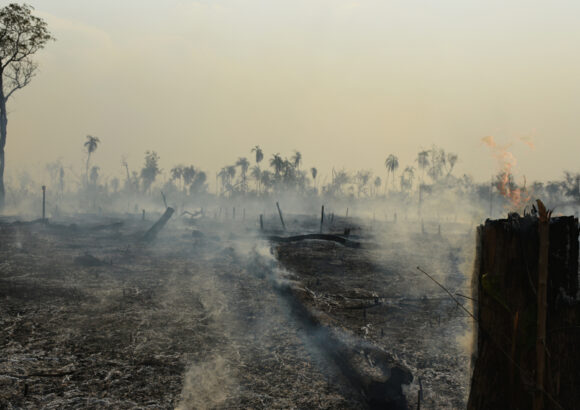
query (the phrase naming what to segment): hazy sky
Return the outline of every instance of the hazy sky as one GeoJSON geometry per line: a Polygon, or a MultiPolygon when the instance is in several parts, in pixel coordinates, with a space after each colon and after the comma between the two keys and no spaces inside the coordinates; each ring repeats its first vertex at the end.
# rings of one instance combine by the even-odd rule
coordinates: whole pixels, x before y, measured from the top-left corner
{"type": "Polygon", "coordinates": [[[93,159],[108,176],[122,175],[121,158],[125,154],[132,169],[141,168],[145,149],[158,151],[165,171],[178,163],[194,164],[214,175],[216,170],[244,155],[251,158],[250,147],[261,144],[268,158],[275,152],[290,156],[295,148],[303,153],[305,167],[318,166],[322,178],[334,168],[371,169],[384,175],[384,160],[390,152],[399,156],[401,168],[412,163],[419,149],[436,144],[459,155],[458,173],[468,172],[481,181],[499,169],[492,153],[480,140],[491,134],[499,144],[511,143],[519,174],[531,179],[559,178],[563,170],[580,171],[578,156],[580,152],[580,3],[576,1],[458,1],[226,0],[189,1],[185,0],[29,0],[57,39],[36,56],[41,70],[32,83],[9,102],[8,171],[28,167],[41,171],[42,163],[60,158],[79,172],[84,160],[82,145],[87,134],[96,135],[103,141],[93,159]],[[521,137],[534,142],[535,150],[520,141],[521,137]]]}

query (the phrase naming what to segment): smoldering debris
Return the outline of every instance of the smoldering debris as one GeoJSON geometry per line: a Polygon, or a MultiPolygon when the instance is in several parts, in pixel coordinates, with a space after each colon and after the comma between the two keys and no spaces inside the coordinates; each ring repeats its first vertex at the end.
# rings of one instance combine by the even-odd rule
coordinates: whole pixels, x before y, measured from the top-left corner
{"type": "MultiPolygon", "coordinates": [[[[1,404],[23,407],[84,407],[127,408],[151,406],[161,408],[312,408],[345,409],[390,405],[403,408],[416,406],[418,376],[422,379],[425,408],[448,404],[459,407],[464,403],[462,387],[463,356],[450,340],[464,329],[463,320],[450,304],[427,292],[425,300],[405,292],[414,279],[391,271],[397,267],[377,260],[377,247],[349,248],[333,241],[311,240],[270,244],[260,240],[259,227],[248,222],[224,223],[200,216],[192,229],[189,219],[168,219],[162,235],[150,242],[141,242],[135,233],[151,224],[136,218],[106,222],[93,217],[82,222],[63,220],[62,226],[76,222],[76,230],[61,230],[32,225],[1,227],[2,238],[0,276],[7,290],[0,300],[4,333],[1,341],[2,357],[10,358],[0,364],[1,404]],[[87,229],[122,222],[111,229],[87,229]]],[[[296,225],[319,230],[319,221],[285,214],[294,232],[296,225]]],[[[401,254],[406,244],[395,244],[388,252],[401,254]]],[[[366,231],[358,226],[353,235],[364,240],[366,231]]],[[[451,275],[446,283],[461,283],[451,275]]],[[[441,243],[439,251],[449,250],[441,243]]]]}

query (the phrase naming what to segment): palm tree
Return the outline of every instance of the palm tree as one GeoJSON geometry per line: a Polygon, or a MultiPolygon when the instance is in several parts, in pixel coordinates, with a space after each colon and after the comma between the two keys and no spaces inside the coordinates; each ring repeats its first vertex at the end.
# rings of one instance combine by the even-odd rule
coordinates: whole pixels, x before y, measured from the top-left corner
{"type": "Polygon", "coordinates": [[[416,161],[418,165],[419,169],[421,169],[422,173],[421,175],[421,179],[420,183],[422,183],[425,169],[429,166],[430,161],[429,160],[429,151],[427,150],[423,150],[423,151],[418,152],[416,161]]]}
{"type": "Polygon", "coordinates": [[[90,177],[90,181],[93,186],[95,186],[97,185],[97,181],[99,176],[99,172],[100,168],[97,166],[93,166],[91,169],[90,177]]]}
{"type": "Polygon", "coordinates": [[[318,173],[317,168],[313,167],[309,170],[311,171],[311,175],[313,179],[313,180],[317,180],[316,179],[318,173]]]}
{"type": "Polygon", "coordinates": [[[88,182],[88,177],[89,177],[88,173],[91,154],[96,151],[100,142],[99,138],[87,134],[86,139],[84,146],[87,151],[86,171],[85,174],[87,184],[88,182]]]}
{"type": "Polygon", "coordinates": [[[411,189],[413,184],[415,168],[411,166],[407,166],[400,177],[401,189],[407,191],[411,189]]]}
{"type": "Polygon", "coordinates": [[[179,182],[177,183],[181,185],[181,181],[183,176],[184,168],[183,170],[184,167],[180,165],[176,166],[170,170],[171,178],[172,181],[176,181],[179,180],[179,182]]]}
{"type": "MultiPolygon", "coordinates": [[[[394,187],[394,178],[395,172],[398,168],[399,167],[399,163],[398,159],[395,155],[391,154],[390,154],[385,161],[385,166],[387,170],[387,181],[388,179],[389,174],[393,174],[392,182],[393,180],[393,189],[394,187]]],[[[385,182],[385,192],[386,194],[387,185],[385,182]]]]}
{"type": "Polygon", "coordinates": [[[431,162],[430,167],[427,172],[429,176],[430,176],[434,183],[437,182],[442,175],[443,171],[446,167],[446,160],[447,162],[445,151],[434,146],[430,151],[431,162]]]}
{"type": "Polygon", "coordinates": [[[382,182],[380,177],[378,176],[377,176],[374,181],[375,191],[375,198],[382,182]]]}
{"type": "Polygon", "coordinates": [[[236,174],[236,166],[234,165],[228,165],[230,166],[226,166],[226,172],[228,179],[228,181],[231,185],[231,182],[234,178],[236,174]]]}
{"type": "Polygon", "coordinates": [[[458,155],[454,153],[447,153],[447,163],[449,166],[447,172],[447,176],[449,176],[453,170],[454,167],[458,159],[458,155]]]}
{"type": "Polygon", "coordinates": [[[313,182],[315,189],[317,189],[316,182],[317,182],[316,180],[318,173],[318,172],[317,168],[313,167],[310,170],[311,175],[313,180],[313,182]]]}
{"type": "Polygon", "coordinates": [[[220,177],[219,178],[221,183],[221,193],[223,196],[223,193],[225,189],[226,184],[228,175],[227,172],[226,167],[224,167],[217,173],[216,178],[220,177]]]}
{"type": "Polygon", "coordinates": [[[257,192],[258,196],[260,194],[261,182],[261,170],[259,166],[257,165],[251,168],[251,175],[254,180],[256,181],[257,188],[257,192]]]}
{"type": "Polygon", "coordinates": [[[182,172],[183,184],[184,192],[186,191],[186,187],[191,185],[192,184],[197,173],[197,171],[193,165],[191,165],[187,167],[183,167],[182,172]]]}
{"type": "Polygon", "coordinates": [[[273,178],[271,172],[267,170],[266,170],[262,172],[261,171],[260,182],[261,184],[264,188],[264,192],[267,192],[269,188],[271,188],[273,184],[273,178]]]}
{"type": "Polygon", "coordinates": [[[360,198],[361,193],[363,193],[367,191],[367,185],[371,177],[371,172],[362,170],[358,171],[355,175],[355,179],[357,186],[357,197],[360,198]]]}
{"type": "Polygon", "coordinates": [[[339,170],[337,173],[333,168],[333,179],[331,188],[332,188],[333,193],[341,195],[343,191],[342,187],[350,182],[350,178],[348,174],[345,170],[339,170]]]}
{"type": "Polygon", "coordinates": [[[155,151],[146,151],[145,159],[145,163],[140,173],[141,178],[143,182],[143,192],[147,192],[158,175],[161,174],[161,170],[158,165],[160,157],[155,151]]]}
{"type": "Polygon", "coordinates": [[[235,165],[240,167],[242,184],[242,192],[246,193],[246,179],[247,171],[250,165],[249,161],[244,157],[239,157],[235,165]]]}
{"type": "Polygon", "coordinates": [[[296,176],[296,169],[293,162],[289,161],[286,157],[283,161],[283,165],[282,168],[284,172],[283,179],[286,184],[295,182],[296,176]]]}
{"type": "Polygon", "coordinates": [[[293,157],[291,159],[293,164],[296,169],[299,169],[302,161],[302,154],[298,151],[295,150],[294,153],[293,157]]]}
{"type": "Polygon", "coordinates": [[[284,168],[285,163],[279,153],[275,153],[277,154],[273,154],[272,158],[270,160],[270,166],[274,168],[276,178],[277,177],[279,177],[281,172],[284,168]]]}
{"type": "Polygon", "coordinates": [[[197,169],[194,177],[193,180],[190,185],[190,194],[193,193],[198,193],[206,190],[207,188],[206,184],[207,176],[205,172],[197,169]]]}
{"type": "Polygon", "coordinates": [[[255,160],[257,165],[259,166],[259,164],[263,159],[264,158],[263,151],[259,145],[256,145],[255,147],[251,149],[251,152],[255,152],[255,160]]]}

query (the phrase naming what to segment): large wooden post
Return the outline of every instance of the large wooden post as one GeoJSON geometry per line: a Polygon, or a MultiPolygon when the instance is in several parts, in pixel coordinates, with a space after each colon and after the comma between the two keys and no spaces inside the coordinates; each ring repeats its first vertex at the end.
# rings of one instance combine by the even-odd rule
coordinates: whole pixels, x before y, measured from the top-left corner
{"type": "Polygon", "coordinates": [[[556,217],[549,220],[530,216],[521,217],[513,213],[506,219],[488,220],[478,228],[476,264],[473,281],[477,323],[475,360],[468,409],[567,409],[578,408],[580,401],[580,308],[578,280],[578,220],[573,217],[556,217]]]}

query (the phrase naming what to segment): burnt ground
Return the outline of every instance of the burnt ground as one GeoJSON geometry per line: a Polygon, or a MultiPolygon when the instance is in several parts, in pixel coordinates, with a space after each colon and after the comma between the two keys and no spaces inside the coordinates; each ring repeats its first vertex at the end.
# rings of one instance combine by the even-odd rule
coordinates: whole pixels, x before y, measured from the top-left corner
{"type": "MultiPolygon", "coordinates": [[[[187,221],[174,217],[153,243],[141,243],[138,236],[153,223],[125,217],[110,219],[87,216],[44,224],[1,223],[0,235],[0,408],[301,408],[353,409],[371,407],[367,380],[361,382],[347,373],[341,359],[352,354],[354,367],[361,370],[361,357],[372,368],[360,371],[369,374],[381,367],[379,377],[394,379],[394,369],[406,369],[413,377],[403,389],[406,408],[416,408],[421,384],[423,408],[464,408],[468,381],[468,358],[457,339],[469,329],[469,322],[439,288],[414,269],[418,264],[436,275],[448,288],[468,293],[459,266],[466,261],[461,243],[472,242],[469,236],[404,233],[396,225],[373,226],[373,231],[353,229],[350,239],[362,242],[362,248],[348,248],[332,242],[310,241],[273,245],[258,237],[254,225],[210,220],[187,221]],[[386,368],[377,365],[378,361],[390,363],[386,368]],[[315,328],[324,329],[324,339],[315,328]]],[[[352,220],[332,227],[340,230],[352,220]]],[[[305,220],[302,232],[312,224],[305,220]]]]}

